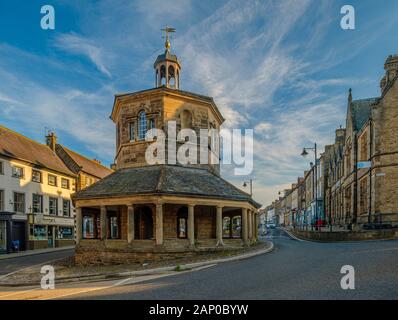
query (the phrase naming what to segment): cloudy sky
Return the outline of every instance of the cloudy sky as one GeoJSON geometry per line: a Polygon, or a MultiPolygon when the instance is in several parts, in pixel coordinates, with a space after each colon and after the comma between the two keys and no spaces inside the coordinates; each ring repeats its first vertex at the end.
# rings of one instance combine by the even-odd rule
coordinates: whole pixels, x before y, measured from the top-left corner
{"type": "Polygon", "coordinates": [[[106,165],[114,161],[114,125],[109,118],[115,93],[136,91],[154,87],[153,61],[163,49],[160,27],[170,25],[178,29],[172,40],[172,49],[182,62],[181,89],[213,97],[226,118],[225,128],[254,128],[254,171],[250,177],[234,177],[224,170],[223,175],[238,186],[245,180],[253,178],[255,199],[266,205],[277,197],[277,193],[295,181],[309,165],[310,160],[299,157],[303,146],[310,146],[316,140],[321,147],[333,142],[335,128],[345,124],[347,91],[352,86],[354,99],[378,96],[385,58],[390,54],[398,53],[398,0],[353,0],[349,1],[331,0],[234,0],[226,1],[172,0],[104,0],[100,1],[56,0],[43,1],[5,0],[0,2],[0,123],[32,138],[43,142],[46,128],[56,131],[61,143],[90,157],[101,159],[106,165]],[[356,30],[342,30],[340,8],[346,4],[352,4],[356,10],[356,30]],[[45,3],[55,7],[55,30],[42,30],[40,9],[45,3]]]}

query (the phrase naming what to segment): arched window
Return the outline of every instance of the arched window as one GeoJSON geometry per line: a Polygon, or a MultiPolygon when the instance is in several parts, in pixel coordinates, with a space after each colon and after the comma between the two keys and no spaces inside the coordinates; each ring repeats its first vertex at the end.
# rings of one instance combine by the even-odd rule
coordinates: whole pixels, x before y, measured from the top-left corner
{"type": "Polygon", "coordinates": [[[139,123],[138,128],[138,138],[141,140],[145,139],[145,135],[147,130],[146,115],[145,111],[141,111],[139,114],[138,119],[139,123]]]}
{"type": "Polygon", "coordinates": [[[161,87],[162,85],[166,85],[166,68],[163,64],[160,68],[160,83],[161,87]]]}
{"type": "Polygon", "coordinates": [[[174,88],[176,84],[175,71],[175,70],[173,66],[169,66],[168,71],[168,78],[169,86],[172,88],[174,88]]]}
{"type": "Polygon", "coordinates": [[[187,223],[188,217],[188,210],[186,206],[184,206],[179,209],[177,213],[177,237],[180,238],[187,238],[188,222],[187,223]]]}

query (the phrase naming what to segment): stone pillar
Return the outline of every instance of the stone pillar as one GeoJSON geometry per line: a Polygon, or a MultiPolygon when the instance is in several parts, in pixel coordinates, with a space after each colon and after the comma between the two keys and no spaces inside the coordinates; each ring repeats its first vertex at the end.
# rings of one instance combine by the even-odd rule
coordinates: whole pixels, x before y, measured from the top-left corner
{"type": "Polygon", "coordinates": [[[163,243],[163,204],[156,204],[156,245],[162,245],[163,243]]]}
{"type": "Polygon", "coordinates": [[[258,240],[259,224],[259,217],[257,212],[254,212],[255,222],[255,240],[258,240]]]}
{"type": "Polygon", "coordinates": [[[223,207],[221,206],[217,206],[216,223],[216,228],[217,242],[217,246],[222,246],[224,245],[223,240],[223,224],[222,226],[223,220],[222,215],[223,207]]]}
{"type": "Polygon", "coordinates": [[[76,233],[75,236],[76,245],[77,247],[80,243],[81,238],[82,240],[82,209],[79,207],[75,208],[76,211],[75,216],[76,233]]]}
{"type": "Polygon", "coordinates": [[[242,208],[242,239],[245,245],[248,241],[248,221],[247,210],[246,208],[242,208]]]}
{"type": "Polygon", "coordinates": [[[196,245],[195,244],[195,240],[194,225],[194,206],[193,204],[189,204],[188,207],[188,234],[189,244],[192,246],[196,245]]]}
{"type": "Polygon", "coordinates": [[[253,233],[252,230],[253,232],[253,227],[252,223],[253,223],[252,217],[252,213],[251,210],[248,210],[248,239],[251,240],[252,240],[253,233]]]}
{"type": "Polygon", "coordinates": [[[107,236],[107,221],[106,212],[107,214],[106,206],[101,206],[100,211],[100,215],[101,233],[101,240],[106,240],[107,236]]]}
{"type": "Polygon", "coordinates": [[[135,226],[134,213],[134,209],[133,205],[128,205],[127,208],[127,238],[129,245],[134,240],[135,234],[135,226]]]}

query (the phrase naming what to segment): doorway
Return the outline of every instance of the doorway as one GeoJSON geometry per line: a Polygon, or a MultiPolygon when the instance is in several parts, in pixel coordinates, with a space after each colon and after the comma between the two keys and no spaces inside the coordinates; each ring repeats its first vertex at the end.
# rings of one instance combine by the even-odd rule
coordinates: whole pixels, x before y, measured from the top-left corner
{"type": "Polygon", "coordinates": [[[152,239],[153,237],[153,223],[152,212],[151,208],[150,208],[146,206],[144,207],[140,207],[135,214],[134,221],[135,219],[135,239],[143,240],[146,239],[152,239]]]}

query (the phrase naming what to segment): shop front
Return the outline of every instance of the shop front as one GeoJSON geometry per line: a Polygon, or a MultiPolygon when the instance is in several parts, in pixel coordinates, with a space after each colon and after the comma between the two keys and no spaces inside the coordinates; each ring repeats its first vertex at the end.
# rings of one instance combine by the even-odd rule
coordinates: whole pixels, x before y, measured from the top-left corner
{"type": "Polygon", "coordinates": [[[74,245],[74,219],[69,217],[63,217],[38,214],[28,214],[29,228],[29,249],[32,250],[38,249],[62,247],[74,245]]]}
{"type": "Polygon", "coordinates": [[[9,253],[11,250],[11,227],[12,213],[1,212],[0,215],[0,254],[9,253]]]}

